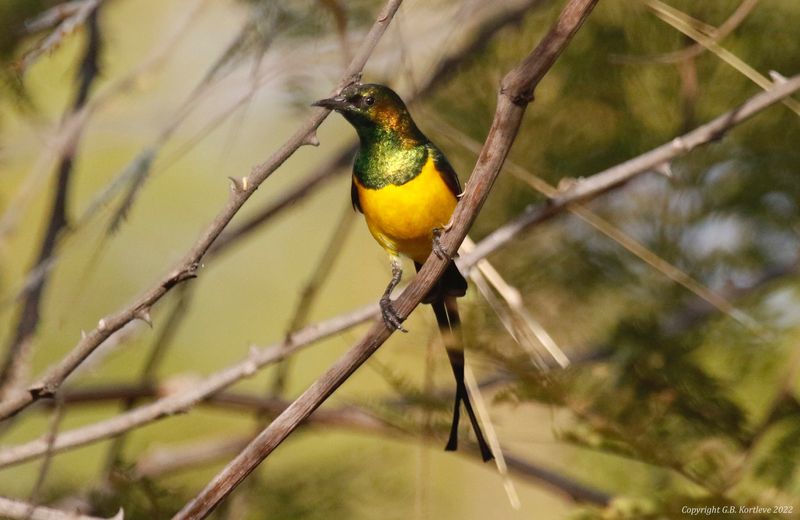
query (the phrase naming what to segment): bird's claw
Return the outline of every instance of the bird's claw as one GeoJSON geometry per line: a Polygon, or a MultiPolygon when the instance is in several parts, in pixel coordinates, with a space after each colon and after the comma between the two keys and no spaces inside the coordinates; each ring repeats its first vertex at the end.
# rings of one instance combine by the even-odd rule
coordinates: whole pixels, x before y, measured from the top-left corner
{"type": "Polygon", "coordinates": [[[385,324],[392,331],[398,330],[404,333],[408,332],[402,325],[402,319],[392,305],[391,299],[387,296],[383,296],[380,301],[380,305],[382,317],[385,324]]]}
{"type": "Polygon", "coordinates": [[[432,230],[433,236],[432,245],[432,249],[434,253],[439,259],[444,260],[453,260],[444,248],[441,243],[441,236],[446,229],[436,227],[432,230]]]}

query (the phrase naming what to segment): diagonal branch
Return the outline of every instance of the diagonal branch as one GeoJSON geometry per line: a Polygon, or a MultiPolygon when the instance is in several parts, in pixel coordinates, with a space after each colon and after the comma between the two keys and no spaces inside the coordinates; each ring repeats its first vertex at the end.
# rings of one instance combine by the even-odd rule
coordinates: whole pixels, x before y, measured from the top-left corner
{"type": "MultiPolygon", "coordinates": [[[[250,175],[234,182],[227,203],[180,262],[151,288],[125,308],[100,319],[97,327],[85,334],[67,355],[25,391],[18,391],[0,403],[0,420],[14,415],[38,399],[53,396],[63,382],[100,344],[125,325],[148,314],[152,305],[156,303],[176,285],[197,276],[203,257],[216,239],[245,203],[265,180],[291,156],[300,146],[313,143],[316,129],[331,111],[324,109],[317,109],[288,140],[265,162],[255,167],[250,175]]],[[[349,83],[359,74],[403,0],[388,0],[366,37],[364,42],[340,81],[337,90],[349,83]]]]}
{"type": "MultiPolygon", "coordinates": [[[[469,181],[468,186],[455,211],[453,228],[442,237],[442,245],[449,255],[454,255],[475,219],[497,176],[515,138],[528,103],[532,100],[535,87],[567,45],[591,11],[598,0],[570,0],[556,23],[532,53],[505,77],[501,85],[495,117],[484,147],[469,181]]],[[[174,520],[205,518],[248,475],[323,402],[369,358],[392,333],[383,323],[376,323],[362,340],[338,361],[263,431],[202,490],[199,495],[174,516],[174,520]]],[[[401,317],[405,318],[418,304],[446,269],[447,261],[431,255],[417,276],[396,302],[395,307],[401,317]]]]}
{"type": "Polygon", "coordinates": [[[720,139],[733,127],[774,104],[783,100],[800,89],[800,74],[752,97],[738,107],[687,133],[632,159],[576,182],[543,204],[529,206],[522,214],[491,233],[480,242],[472,252],[457,260],[458,265],[471,265],[476,260],[487,256],[509,242],[526,228],[544,221],[565,210],[571,204],[582,202],[595,198],[626,183],[637,176],[654,170],[704,144],[720,139]]]}

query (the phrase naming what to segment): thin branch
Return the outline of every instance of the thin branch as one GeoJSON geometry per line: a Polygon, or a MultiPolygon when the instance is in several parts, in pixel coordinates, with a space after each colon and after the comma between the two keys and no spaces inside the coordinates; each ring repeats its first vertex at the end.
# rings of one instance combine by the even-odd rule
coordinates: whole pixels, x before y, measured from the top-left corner
{"type": "MultiPolygon", "coordinates": [[[[106,520],[98,517],[83,515],[41,506],[34,506],[28,503],[4,497],[0,497],[0,517],[17,520],[106,520]]],[[[108,520],[124,520],[123,512],[121,509],[116,515],[108,520]]]]}
{"type": "MultiPolygon", "coordinates": [[[[42,240],[33,270],[43,269],[43,274],[30,289],[22,301],[16,327],[16,331],[7,347],[0,376],[0,399],[22,383],[28,376],[29,363],[33,353],[33,340],[39,325],[41,304],[48,281],[48,270],[43,267],[50,262],[60,234],[68,225],[68,214],[67,207],[70,187],[80,136],[80,132],[71,142],[70,146],[62,153],[57,169],[57,179],[50,211],[50,219],[42,240]]],[[[86,104],[90,90],[100,72],[100,54],[102,50],[102,37],[99,23],[97,6],[99,0],[86,3],[92,5],[84,16],[88,25],[87,40],[78,75],[78,84],[74,100],[66,116],[80,112],[86,104]]]]}
{"type": "MultiPolygon", "coordinates": [[[[325,109],[316,109],[289,140],[280,147],[267,161],[255,167],[250,175],[234,182],[227,203],[180,262],[166,275],[140,297],[123,309],[100,319],[97,327],[85,334],[66,356],[25,391],[18,391],[0,403],[0,420],[14,415],[40,398],[52,396],[68,376],[105,340],[128,323],[149,313],[151,307],[176,285],[197,276],[203,257],[217,237],[261,184],[301,146],[311,142],[310,138],[330,111],[325,109]]],[[[350,82],[359,74],[380,38],[386,29],[402,0],[388,0],[337,87],[336,92],[350,82]]]]}
{"type": "MultiPolygon", "coordinates": [[[[450,255],[454,255],[480,210],[515,138],[527,105],[532,99],[535,87],[556,60],[596,4],[597,0],[570,0],[556,23],[533,52],[504,78],[501,86],[495,118],[478,162],[455,211],[451,230],[442,236],[442,246],[450,255]]],[[[200,494],[175,515],[174,520],[205,518],[248,475],[364,362],[386,341],[392,332],[380,321],[375,324],[364,338],[338,361],[263,431],[202,490],[200,494]]],[[[407,317],[443,273],[449,262],[432,254],[412,282],[395,303],[395,307],[400,317],[407,317]]]]}
{"type": "Polygon", "coordinates": [[[738,107],[697,128],[692,131],[650,151],[591,176],[577,181],[544,204],[530,206],[516,218],[492,232],[470,253],[457,260],[459,266],[469,266],[476,260],[487,256],[509,242],[523,230],[532,225],[545,221],[566,209],[570,204],[587,201],[624,184],[637,176],[654,170],[704,144],[721,139],[730,129],[763,110],[800,90],[800,74],[752,97],[738,107]]]}
{"type": "MultiPolygon", "coordinates": [[[[667,53],[648,56],[630,56],[612,55],[611,60],[618,63],[631,64],[654,62],[667,64],[672,63],[677,63],[697,57],[706,50],[705,46],[699,43],[695,43],[682,49],[667,53]]],[[[719,43],[736,29],[741,23],[745,21],[750,14],[757,5],[760,0],[742,0],[732,14],[721,24],[718,27],[712,28],[708,31],[709,40],[719,43]]]]}
{"type": "Polygon", "coordinates": [[[33,488],[29,496],[30,508],[29,513],[25,520],[30,519],[36,506],[39,502],[40,493],[50,469],[54,454],[52,449],[64,416],[64,400],[58,399],[55,405],[55,409],[50,418],[50,425],[47,437],[47,448],[42,462],[33,488]]]}
{"type": "MultiPolygon", "coordinates": [[[[153,478],[211,463],[239,452],[253,438],[246,436],[242,437],[206,440],[169,448],[158,448],[138,458],[135,471],[138,476],[153,478]]],[[[506,464],[518,475],[534,479],[577,502],[604,504],[611,499],[606,493],[583,485],[569,478],[505,452],[506,464]]],[[[400,435],[409,436],[410,434],[385,422],[359,407],[344,406],[333,409],[320,409],[307,419],[304,425],[311,426],[344,428],[349,430],[380,435],[400,435]]],[[[65,403],[90,403],[133,398],[158,397],[158,387],[144,385],[122,386],[118,385],[73,391],[65,395],[65,403]]],[[[278,398],[270,398],[242,393],[225,392],[212,397],[203,403],[222,407],[227,410],[257,411],[276,416],[286,409],[288,402],[278,398]]],[[[429,433],[422,438],[428,442],[438,442],[439,438],[429,433]]],[[[476,458],[479,453],[476,449],[465,450],[466,455],[476,458]]]]}
{"type": "Polygon", "coordinates": [[[511,453],[506,452],[504,458],[509,469],[517,474],[526,476],[548,487],[553,491],[562,495],[577,503],[590,503],[605,506],[611,502],[612,497],[608,494],[575,481],[557,472],[531,463],[511,453]]]}
{"type": "MultiPolygon", "coordinates": [[[[43,182],[49,162],[62,155],[70,148],[93,114],[119,94],[141,85],[140,79],[146,74],[164,63],[171,50],[175,47],[190,24],[207,0],[195,0],[195,4],[185,11],[185,15],[175,24],[173,30],[155,47],[148,57],[121,77],[107,85],[90,99],[82,108],[61,122],[45,153],[40,155],[35,166],[26,178],[25,182],[15,194],[0,216],[0,248],[4,247],[7,236],[15,230],[19,216],[23,213],[22,209],[27,205],[38,188],[43,182]]],[[[45,269],[37,269],[28,273],[22,287],[12,299],[21,298],[37,281],[45,269]]],[[[80,228],[81,217],[70,228],[64,229],[58,242],[63,242],[76,228],[80,228]]],[[[52,257],[46,268],[50,269],[55,262],[56,257],[52,257]]],[[[0,306],[6,305],[4,300],[0,306]]]]}
{"type": "MultiPolygon", "coordinates": [[[[714,39],[707,36],[695,27],[701,23],[680,11],[657,0],[644,0],[647,6],[651,8],[661,20],[696,41],[716,55],[722,60],[763,89],[767,90],[780,81],[771,81],[740,58],[718,44],[714,39]]],[[[800,102],[790,98],[786,98],[781,102],[796,114],[800,116],[800,102]]]]}
{"type": "MultiPolygon", "coordinates": [[[[343,250],[342,245],[354,221],[355,213],[348,200],[336,227],[330,237],[320,259],[316,264],[316,268],[300,292],[300,296],[288,325],[286,335],[290,335],[305,324],[313,304],[323,284],[330,274],[337,258],[343,250]]],[[[271,383],[270,393],[274,396],[282,395],[286,386],[292,358],[286,358],[277,365],[273,379],[271,383]]]]}
{"type": "MultiPolygon", "coordinates": [[[[170,448],[158,448],[140,457],[135,468],[136,474],[143,477],[156,478],[171,473],[192,469],[203,465],[215,463],[240,451],[251,441],[252,437],[242,436],[241,437],[205,440],[170,448]]],[[[577,503],[589,503],[599,505],[607,505],[612,498],[608,493],[580,483],[565,475],[526,460],[506,450],[504,451],[506,466],[517,476],[531,480],[540,485],[577,503]]],[[[386,424],[359,408],[348,407],[331,410],[319,410],[309,417],[303,425],[312,426],[330,426],[349,429],[382,436],[387,434],[394,435],[402,432],[386,424]]],[[[458,453],[477,461],[479,453],[475,446],[470,445],[470,449],[458,453]]],[[[420,438],[427,443],[440,442],[436,436],[425,435],[420,438]]],[[[270,404],[270,412],[277,414],[280,410],[270,404]]],[[[283,400],[282,405],[284,409],[288,403],[283,400]]]]}
{"type": "Polygon", "coordinates": [[[354,220],[355,213],[348,201],[339,219],[335,229],[331,235],[314,272],[308,280],[300,293],[300,298],[290,320],[287,332],[288,336],[306,323],[311,306],[319,290],[329,275],[342,249],[342,245],[349,231],[354,220]]]}
{"type": "MultiPolygon", "coordinates": [[[[53,442],[52,451],[56,453],[112,437],[169,416],[185,412],[201,401],[235,383],[253,375],[261,368],[279,361],[313,343],[378,316],[379,309],[377,303],[354,311],[304,328],[283,341],[264,349],[253,348],[244,360],[207,377],[192,387],[161,398],[154,402],[96,423],[62,432],[53,442]]],[[[46,452],[48,444],[46,437],[41,437],[36,440],[0,451],[0,468],[18,464],[40,456],[46,452]]]]}
{"type": "Polygon", "coordinates": [[[39,44],[33,49],[27,52],[18,66],[19,70],[23,73],[42,55],[55,49],[62,41],[64,37],[74,32],[86,23],[91,24],[91,19],[103,0],[80,0],[71,2],[66,6],[58,6],[47,11],[28,24],[28,29],[43,29],[55,21],[61,19],[58,27],[39,44]],[[65,18],[64,13],[69,13],[65,18]]]}
{"type": "MultiPolygon", "coordinates": [[[[177,300],[167,316],[163,327],[155,339],[139,374],[139,384],[144,385],[153,384],[155,380],[155,374],[164,358],[168,347],[172,344],[172,340],[189,309],[192,301],[193,285],[183,285],[176,291],[177,300]]],[[[105,469],[107,474],[117,467],[121,461],[121,454],[124,448],[126,436],[122,434],[114,438],[107,451],[105,469]]],[[[123,403],[121,413],[127,412],[135,408],[139,396],[131,396],[123,403]]]]}
{"type": "MultiPolygon", "coordinates": [[[[670,280],[677,283],[715,307],[756,334],[763,334],[763,329],[753,318],[734,306],[718,293],[710,289],[681,269],[659,256],[642,243],[580,203],[567,204],[567,210],[611,239],[670,280]]],[[[506,164],[506,169],[512,175],[540,193],[550,198],[558,196],[559,190],[538,176],[528,171],[509,159],[506,164]]],[[[481,145],[446,123],[440,121],[436,123],[445,129],[463,146],[477,154],[481,145]]],[[[480,260],[479,266],[487,260],[480,260]]],[[[464,248],[468,253],[470,248],[464,248]]]]}
{"type": "MultiPolygon", "coordinates": [[[[484,297],[496,311],[501,320],[514,340],[527,351],[532,362],[540,368],[545,369],[550,365],[535,349],[535,343],[541,345],[561,368],[566,368],[570,363],[568,357],[542,325],[525,307],[520,291],[506,282],[500,274],[488,260],[482,259],[476,263],[477,270],[471,269],[468,274],[475,282],[484,297]],[[512,316],[502,310],[488,286],[487,281],[505,301],[512,316]]],[[[476,246],[468,236],[462,245],[460,251],[467,253],[476,246]]]]}

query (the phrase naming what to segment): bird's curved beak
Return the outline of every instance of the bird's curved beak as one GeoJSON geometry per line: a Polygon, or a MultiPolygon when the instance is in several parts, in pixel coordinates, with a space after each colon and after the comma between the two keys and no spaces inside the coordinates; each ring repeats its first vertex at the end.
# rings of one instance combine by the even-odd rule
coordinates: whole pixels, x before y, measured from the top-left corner
{"type": "Polygon", "coordinates": [[[340,95],[331,98],[323,99],[316,101],[311,104],[313,106],[317,106],[325,108],[332,110],[342,110],[346,109],[348,105],[345,97],[340,95]]]}

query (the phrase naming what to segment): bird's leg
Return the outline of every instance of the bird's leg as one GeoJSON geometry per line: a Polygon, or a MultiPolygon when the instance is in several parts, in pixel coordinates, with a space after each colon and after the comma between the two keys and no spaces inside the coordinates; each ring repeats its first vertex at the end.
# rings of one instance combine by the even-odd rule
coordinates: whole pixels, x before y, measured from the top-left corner
{"type": "Polygon", "coordinates": [[[432,230],[433,237],[432,242],[432,249],[435,254],[439,259],[446,260],[453,260],[444,248],[441,243],[441,235],[450,228],[447,226],[444,228],[437,227],[432,230]]]}
{"type": "Polygon", "coordinates": [[[444,232],[449,232],[454,224],[453,216],[452,214],[447,224],[442,227],[436,227],[432,230],[433,238],[432,249],[438,258],[445,260],[452,260],[452,258],[446,251],[441,244],[441,237],[444,232]]]}
{"type": "Polygon", "coordinates": [[[402,327],[402,320],[393,306],[391,300],[391,293],[401,280],[402,276],[402,267],[399,258],[393,256],[392,261],[392,278],[380,300],[380,306],[383,320],[386,326],[392,331],[399,330],[403,333],[408,331],[402,327]]]}

